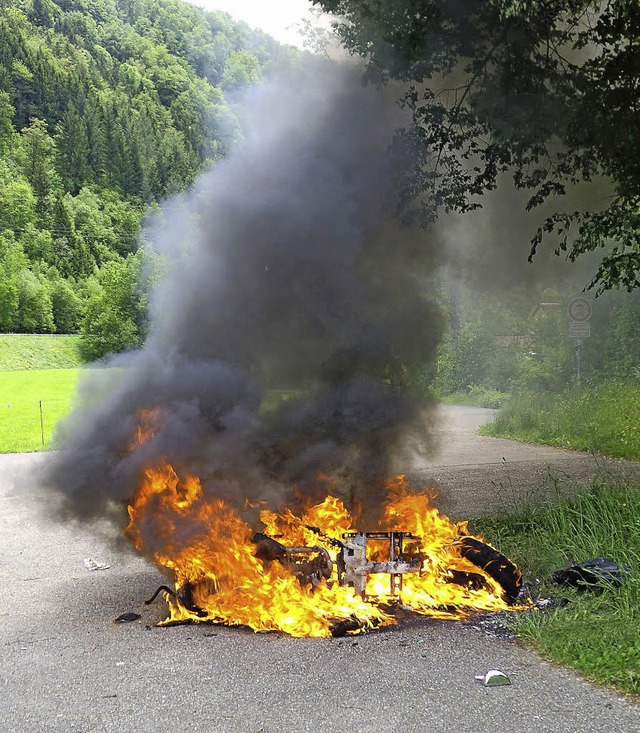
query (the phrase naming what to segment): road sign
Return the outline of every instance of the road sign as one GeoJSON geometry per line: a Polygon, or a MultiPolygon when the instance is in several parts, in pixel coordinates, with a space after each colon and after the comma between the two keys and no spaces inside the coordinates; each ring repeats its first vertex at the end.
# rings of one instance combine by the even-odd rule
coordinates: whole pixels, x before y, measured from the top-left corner
{"type": "Polygon", "coordinates": [[[590,302],[584,298],[576,298],[571,300],[568,306],[568,314],[571,321],[579,323],[589,322],[592,314],[592,307],[590,302]]]}
{"type": "Polygon", "coordinates": [[[576,338],[583,338],[590,337],[590,323],[587,321],[583,322],[575,321],[569,321],[569,336],[576,338]]]}

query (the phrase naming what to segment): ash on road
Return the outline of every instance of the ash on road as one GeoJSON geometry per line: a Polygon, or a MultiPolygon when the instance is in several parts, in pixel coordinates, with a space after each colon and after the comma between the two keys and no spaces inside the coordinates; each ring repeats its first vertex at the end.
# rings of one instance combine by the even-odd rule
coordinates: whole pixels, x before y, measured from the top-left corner
{"type": "MultiPolygon", "coordinates": [[[[575,675],[547,664],[512,641],[490,638],[466,623],[431,620],[344,639],[294,639],[275,634],[255,634],[245,629],[204,626],[157,628],[152,625],[163,616],[162,602],[148,607],[143,602],[164,579],[137,556],[117,553],[91,529],[50,523],[26,470],[45,455],[19,455],[0,458],[0,575],[5,598],[0,611],[0,685],[2,704],[0,729],[3,733],[88,732],[142,733],[163,730],[239,733],[339,733],[487,732],[583,733],[640,732],[640,709],[612,693],[582,681],[575,675]],[[484,689],[473,677],[495,667],[510,675],[511,686],[484,689]],[[114,625],[114,618],[129,610],[142,614],[140,621],[114,625]],[[109,570],[89,571],[83,561],[90,557],[111,563],[109,570]]],[[[495,505],[492,471],[502,480],[505,462],[526,473],[532,491],[538,476],[554,469],[569,473],[572,459],[593,462],[593,458],[545,449],[543,458],[529,454],[530,446],[475,438],[473,425],[488,413],[448,408],[443,426],[443,455],[436,463],[415,465],[409,474],[426,479],[441,477],[448,503],[462,510],[472,502],[477,514],[495,505]],[[475,483],[454,483],[468,471],[475,483]]]]}

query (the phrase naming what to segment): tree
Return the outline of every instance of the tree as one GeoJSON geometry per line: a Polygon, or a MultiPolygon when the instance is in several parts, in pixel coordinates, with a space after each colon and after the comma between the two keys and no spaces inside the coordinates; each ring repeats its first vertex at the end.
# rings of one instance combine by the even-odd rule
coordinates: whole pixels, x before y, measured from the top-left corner
{"type": "Polygon", "coordinates": [[[57,196],[54,202],[52,216],[53,230],[56,237],[57,268],[64,274],[68,276],[78,277],[85,276],[91,273],[95,264],[88,247],[82,235],[77,233],[69,201],[72,197],[57,196]]]}
{"type": "Polygon", "coordinates": [[[32,72],[25,63],[18,59],[14,59],[11,68],[11,85],[13,89],[13,102],[16,112],[16,121],[18,126],[22,127],[35,112],[34,101],[35,101],[34,76],[32,72]]]}
{"type": "Polygon", "coordinates": [[[61,177],[67,190],[75,194],[79,191],[84,181],[88,180],[89,174],[88,162],[90,151],[86,122],[72,101],[65,113],[57,130],[56,141],[61,170],[61,177]]]}
{"type": "Polygon", "coordinates": [[[83,337],[83,354],[89,361],[111,353],[115,353],[141,345],[144,332],[144,310],[141,300],[138,285],[138,275],[141,258],[139,255],[130,255],[123,261],[115,261],[107,263],[100,269],[99,280],[100,288],[95,290],[89,298],[81,326],[83,337]]]}
{"type": "Polygon", "coordinates": [[[0,236],[0,326],[1,330],[28,333],[46,333],[54,331],[54,325],[51,300],[49,294],[49,285],[45,278],[37,275],[29,269],[29,261],[20,245],[12,237],[0,236]]]}
{"type": "Polygon", "coordinates": [[[50,24],[53,16],[56,15],[58,10],[54,3],[50,0],[33,0],[31,10],[32,21],[35,25],[42,26],[46,26],[50,24]]]}
{"type": "Polygon", "coordinates": [[[401,103],[411,116],[411,122],[396,135],[395,149],[407,164],[400,181],[399,213],[407,219],[430,223],[443,211],[464,212],[479,208],[482,195],[496,187],[504,174],[512,175],[516,188],[529,191],[528,210],[566,193],[579,183],[607,182],[609,198],[600,197],[600,205],[564,212],[555,201],[556,212],[545,218],[532,239],[530,258],[545,237],[555,235],[557,251],[574,260],[584,253],[603,248],[604,253],[591,284],[598,292],[618,285],[630,289],[640,286],[640,6],[636,0],[462,0],[453,3],[448,0],[311,0],[336,16],[336,27],[349,51],[367,58],[366,79],[380,86],[396,80],[407,84],[401,103]]]}
{"type": "Polygon", "coordinates": [[[32,188],[37,200],[36,209],[38,215],[43,221],[49,209],[51,193],[57,183],[57,177],[54,166],[56,147],[54,142],[47,130],[46,122],[33,117],[29,126],[22,131],[22,144],[23,166],[24,172],[32,188]]]}
{"type": "Polygon", "coordinates": [[[232,53],[227,60],[225,69],[222,76],[221,85],[222,89],[226,91],[233,91],[247,85],[256,84],[260,79],[261,73],[259,63],[255,55],[245,50],[240,50],[232,53]]]}
{"type": "Polygon", "coordinates": [[[18,285],[18,309],[14,331],[28,333],[51,333],[55,330],[51,299],[50,297],[48,283],[39,279],[35,274],[28,269],[24,269],[18,275],[17,281],[18,285]]]}
{"type": "Polygon", "coordinates": [[[28,181],[22,178],[4,182],[0,176],[0,228],[10,229],[19,233],[36,220],[36,208],[37,200],[28,181]]]}
{"type": "Polygon", "coordinates": [[[10,103],[10,98],[7,92],[0,91],[0,156],[6,153],[9,148],[14,132],[12,121],[15,111],[14,107],[10,103]]]}
{"type": "Polygon", "coordinates": [[[18,295],[17,272],[19,267],[24,260],[20,260],[19,253],[16,258],[16,250],[18,250],[12,237],[5,237],[0,231],[0,331],[5,332],[11,331],[15,324],[18,307],[18,295]]]}
{"type": "Polygon", "coordinates": [[[55,332],[64,334],[75,333],[78,331],[82,312],[82,301],[67,281],[59,277],[53,281],[50,287],[50,296],[52,307],[52,311],[55,328],[55,332]]]}
{"type": "Polygon", "coordinates": [[[57,263],[57,254],[55,248],[54,239],[51,231],[38,229],[30,222],[22,232],[18,240],[24,252],[27,256],[31,263],[36,263],[50,265],[57,263]]]}

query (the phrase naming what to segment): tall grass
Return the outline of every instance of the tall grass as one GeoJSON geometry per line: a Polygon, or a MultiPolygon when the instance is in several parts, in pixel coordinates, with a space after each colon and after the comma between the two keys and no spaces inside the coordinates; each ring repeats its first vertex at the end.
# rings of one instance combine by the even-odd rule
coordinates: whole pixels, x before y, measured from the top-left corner
{"type": "Polygon", "coordinates": [[[492,423],[482,427],[481,434],[563,447],[633,460],[640,460],[640,385],[610,382],[597,386],[573,390],[561,395],[527,394],[515,395],[492,423]]]}
{"type": "Polygon", "coordinates": [[[561,596],[570,600],[567,606],[551,611],[533,611],[514,615],[512,622],[517,634],[555,662],[572,667],[590,679],[613,686],[626,693],[640,695],[640,487],[599,481],[588,491],[571,501],[548,503],[528,508],[516,514],[496,516],[473,521],[471,526],[516,561],[529,577],[541,579],[540,591],[544,595],[561,596]],[[550,581],[550,574],[570,559],[579,562],[603,556],[616,562],[624,569],[621,587],[603,586],[594,590],[576,590],[557,586],[550,581]]]}

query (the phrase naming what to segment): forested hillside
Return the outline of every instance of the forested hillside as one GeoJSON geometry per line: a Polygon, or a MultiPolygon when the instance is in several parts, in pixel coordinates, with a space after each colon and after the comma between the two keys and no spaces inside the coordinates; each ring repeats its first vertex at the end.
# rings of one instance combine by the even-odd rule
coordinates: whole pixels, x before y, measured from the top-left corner
{"type": "Polygon", "coordinates": [[[189,187],[199,173],[226,154],[229,144],[241,134],[232,104],[233,92],[266,76],[275,64],[294,59],[296,52],[220,12],[206,12],[177,0],[0,0],[0,332],[84,332],[86,353],[89,358],[139,343],[144,333],[144,296],[137,287],[143,254],[139,248],[140,226],[146,214],[163,198],[189,187]]]}

